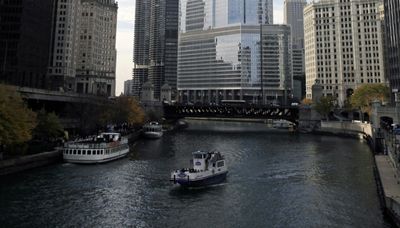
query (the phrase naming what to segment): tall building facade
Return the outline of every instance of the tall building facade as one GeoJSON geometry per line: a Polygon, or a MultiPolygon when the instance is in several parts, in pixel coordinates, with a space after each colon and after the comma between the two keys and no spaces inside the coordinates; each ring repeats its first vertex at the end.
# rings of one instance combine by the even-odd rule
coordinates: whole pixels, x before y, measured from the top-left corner
{"type": "Polygon", "coordinates": [[[68,1],[64,0],[56,0],[56,9],[53,16],[53,29],[51,38],[52,42],[50,48],[50,56],[48,66],[47,78],[48,88],[52,90],[62,90],[75,91],[75,83],[77,55],[77,41],[79,29],[79,12],[81,1],[79,0],[72,0],[68,1]]]}
{"type": "Polygon", "coordinates": [[[303,12],[304,8],[307,4],[307,0],[285,0],[284,3],[284,23],[290,25],[291,25],[292,41],[292,43],[293,47],[300,48],[304,48],[304,25],[303,12]]]}
{"type": "Polygon", "coordinates": [[[117,5],[114,0],[45,0],[41,1],[25,0],[18,1],[0,1],[0,60],[1,64],[0,75],[0,81],[9,84],[45,89],[102,95],[115,96],[115,79],[116,57],[115,43],[117,14],[117,5]]]}
{"type": "Polygon", "coordinates": [[[160,99],[161,87],[166,83],[176,90],[178,30],[179,10],[179,0],[136,0],[135,30],[134,51],[133,62],[134,60],[133,79],[134,87],[133,92],[135,96],[141,95],[141,88],[144,83],[149,82],[154,85],[154,95],[155,99],[160,99]]]}
{"type": "Polygon", "coordinates": [[[292,35],[293,65],[293,96],[298,99],[302,99],[305,94],[305,79],[304,48],[304,27],[303,10],[307,3],[307,0],[284,0],[284,23],[291,26],[291,31],[292,35]]]}
{"type": "Polygon", "coordinates": [[[387,60],[386,68],[387,76],[392,92],[396,93],[400,92],[400,2],[397,0],[385,0],[384,3],[385,21],[386,51],[386,62],[387,60]]]}
{"type": "Polygon", "coordinates": [[[49,59],[49,48],[51,44],[52,29],[53,21],[52,21],[56,6],[56,0],[43,0],[39,1],[29,0],[23,0],[19,1],[0,1],[0,82],[19,86],[23,86],[35,88],[46,88],[46,79],[47,67],[49,59]]]}
{"type": "Polygon", "coordinates": [[[336,97],[339,105],[343,105],[348,98],[360,85],[368,83],[385,83],[385,76],[383,64],[383,43],[381,33],[381,21],[379,17],[379,10],[380,0],[325,0],[317,3],[311,3],[305,7],[304,12],[305,52],[306,82],[306,94],[307,98],[312,98],[312,85],[317,81],[322,85],[324,95],[336,97]]]}
{"type": "Polygon", "coordinates": [[[133,96],[139,97],[141,93],[141,89],[143,84],[148,80],[149,51],[150,29],[149,31],[150,13],[150,0],[136,0],[135,21],[134,43],[133,60],[134,64],[133,75],[133,96]]]}
{"type": "Polygon", "coordinates": [[[125,81],[124,82],[124,95],[127,96],[131,96],[134,94],[132,93],[133,87],[133,80],[127,80],[125,81]]]}
{"type": "Polygon", "coordinates": [[[77,37],[76,64],[76,91],[79,93],[91,94],[105,96],[115,96],[116,62],[116,40],[117,14],[118,6],[115,0],[81,0],[79,28],[77,37]]]}
{"type": "Polygon", "coordinates": [[[217,103],[223,100],[246,100],[252,103],[284,103],[285,99],[290,92],[292,85],[291,44],[290,27],[283,25],[271,25],[273,16],[272,11],[272,0],[222,1],[204,0],[186,0],[181,2],[181,10],[180,33],[178,55],[178,89],[180,100],[184,102],[206,102],[217,103]]]}

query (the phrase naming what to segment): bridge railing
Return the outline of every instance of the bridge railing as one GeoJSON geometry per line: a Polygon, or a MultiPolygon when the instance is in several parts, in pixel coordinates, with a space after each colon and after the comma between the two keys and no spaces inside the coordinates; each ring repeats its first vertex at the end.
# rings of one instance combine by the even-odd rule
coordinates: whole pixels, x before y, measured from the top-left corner
{"type": "Polygon", "coordinates": [[[249,118],[272,119],[284,119],[288,120],[292,122],[297,122],[299,115],[299,111],[298,107],[288,106],[289,107],[266,106],[257,106],[245,105],[241,106],[235,105],[236,106],[224,105],[214,105],[210,106],[204,105],[174,105],[170,106],[164,106],[164,116],[167,118],[199,117],[206,117],[229,118],[249,118]]]}

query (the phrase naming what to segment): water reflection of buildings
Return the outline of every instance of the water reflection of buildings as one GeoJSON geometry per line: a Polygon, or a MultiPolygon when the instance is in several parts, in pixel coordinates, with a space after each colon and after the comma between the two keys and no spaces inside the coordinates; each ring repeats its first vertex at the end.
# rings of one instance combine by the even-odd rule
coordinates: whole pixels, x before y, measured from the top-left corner
{"type": "Polygon", "coordinates": [[[264,94],[264,100],[268,103],[276,102],[284,103],[292,88],[291,37],[289,27],[284,25],[272,25],[272,1],[246,0],[240,4],[235,1],[221,2],[197,0],[186,0],[181,3],[181,10],[180,33],[178,55],[178,90],[181,101],[217,103],[221,100],[231,99],[236,100],[244,100],[255,103],[263,101],[261,94],[264,94]]]}

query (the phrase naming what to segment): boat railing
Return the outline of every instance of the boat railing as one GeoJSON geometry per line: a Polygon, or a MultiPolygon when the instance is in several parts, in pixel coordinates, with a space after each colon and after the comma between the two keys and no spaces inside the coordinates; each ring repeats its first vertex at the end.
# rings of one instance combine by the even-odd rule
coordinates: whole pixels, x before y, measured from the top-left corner
{"type": "Polygon", "coordinates": [[[197,173],[201,171],[191,168],[184,168],[174,171],[178,173],[180,172],[184,172],[195,173],[197,173]]]}
{"type": "MultiPolygon", "coordinates": [[[[71,149],[103,149],[122,144],[118,141],[114,141],[112,142],[104,143],[106,142],[98,143],[81,143],[83,142],[77,143],[72,142],[68,143],[65,143],[65,147],[71,149]]],[[[126,143],[126,140],[122,140],[122,143],[126,143]]]]}

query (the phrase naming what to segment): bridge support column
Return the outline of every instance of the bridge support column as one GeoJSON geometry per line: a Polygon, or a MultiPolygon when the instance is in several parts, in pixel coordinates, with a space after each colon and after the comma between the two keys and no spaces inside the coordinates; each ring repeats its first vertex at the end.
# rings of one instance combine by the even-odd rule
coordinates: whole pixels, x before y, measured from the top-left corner
{"type": "Polygon", "coordinates": [[[190,90],[186,90],[186,102],[190,102],[190,94],[191,96],[190,90]]]}
{"type": "Polygon", "coordinates": [[[192,99],[192,95],[193,91],[189,90],[186,92],[188,93],[187,98],[187,102],[192,102],[193,100],[192,99]]]}
{"type": "Polygon", "coordinates": [[[223,90],[223,100],[227,100],[227,90],[223,90]]]}
{"type": "Polygon", "coordinates": [[[197,103],[198,93],[200,91],[194,90],[194,94],[193,101],[194,104],[197,103]]]}
{"type": "Polygon", "coordinates": [[[205,95],[204,90],[200,90],[200,98],[199,103],[200,101],[203,105],[205,100],[205,95]]]}
{"type": "Polygon", "coordinates": [[[235,94],[235,90],[231,90],[231,100],[235,100],[235,96],[236,98],[235,94]]]}
{"type": "Polygon", "coordinates": [[[239,91],[240,100],[243,100],[243,90],[242,89],[240,90],[239,91]]]}
{"type": "Polygon", "coordinates": [[[207,99],[208,97],[207,101],[209,105],[210,104],[212,99],[212,91],[211,90],[207,90],[207,99]]]}

